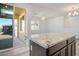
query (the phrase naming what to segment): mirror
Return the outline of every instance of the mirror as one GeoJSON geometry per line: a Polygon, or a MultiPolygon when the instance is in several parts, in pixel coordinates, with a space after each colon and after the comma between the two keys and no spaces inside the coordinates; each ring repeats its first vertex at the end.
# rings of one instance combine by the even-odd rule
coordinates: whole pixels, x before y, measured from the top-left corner
{"type": "Polygon", "coordinates": [[[13,7],[8,5],[2,4],[0,2],[0,18],[7,18],[12,19],[13,17],[13,7]]]}
{"type": "Polygon", "coordinates": [[[3,49],[9,48],[13,46],[13,37],[12,39],[13,33],[13,26],[12,22],[13,18],[13,6],[11,6],[4,4],[0,4],[0,50],[3,49]]]}

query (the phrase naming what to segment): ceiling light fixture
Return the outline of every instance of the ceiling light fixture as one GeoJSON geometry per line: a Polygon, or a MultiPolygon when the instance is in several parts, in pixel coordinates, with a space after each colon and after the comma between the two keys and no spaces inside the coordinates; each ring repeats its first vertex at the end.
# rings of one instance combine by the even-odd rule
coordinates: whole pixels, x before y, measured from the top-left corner
{"type": "Polygon", "coordinates": [[[68,12],[68,15],[71,16],[75,16],[79,15],[79,9],[77,8],[72,7],[71,11],[68,12]]]}

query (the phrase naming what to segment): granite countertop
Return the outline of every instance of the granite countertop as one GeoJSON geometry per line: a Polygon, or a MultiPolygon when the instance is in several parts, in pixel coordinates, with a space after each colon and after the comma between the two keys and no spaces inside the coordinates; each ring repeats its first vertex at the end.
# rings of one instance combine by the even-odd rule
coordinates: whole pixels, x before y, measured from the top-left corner
{"type": "Polygon", "coordinates": [[[70,38],[76,35],[73,33],[46,33],[44,34],[40,34],[36,36],[31,38],[32,41],[45,48],[48,48],[56,44],[65,40],[69,40],[67,39],[70,38]]]}

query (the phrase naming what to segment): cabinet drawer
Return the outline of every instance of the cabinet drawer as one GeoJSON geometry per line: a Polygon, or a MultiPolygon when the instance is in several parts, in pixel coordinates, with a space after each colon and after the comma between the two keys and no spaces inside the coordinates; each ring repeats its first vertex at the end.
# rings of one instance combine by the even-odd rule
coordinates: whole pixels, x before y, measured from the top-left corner
{"type": "Polygon", "coordinates": [[[75,41],[75,37],[74,35],[71,39],[70,37],[68,41],[67,39],[68,43],[69,44],[74,41],[75,41]]]}
{"type": "Polygon", "coordinates": [[[53,46],[48,49],[48,55],[52,55],[62,48],[67,45],[66,42],[67,41],[62,41],[64,42],[61,42],[53,46]]]}

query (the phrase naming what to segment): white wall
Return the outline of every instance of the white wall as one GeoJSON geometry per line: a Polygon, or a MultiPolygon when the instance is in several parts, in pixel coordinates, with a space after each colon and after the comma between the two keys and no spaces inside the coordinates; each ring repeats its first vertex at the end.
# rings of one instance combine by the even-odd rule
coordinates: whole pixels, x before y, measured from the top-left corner
{"type": "Polygon", "coordinates": [[[67,32],[72,32],[76,34],[77,34],[77,38],[79,38],[79,16],[74,16],[76,17],[70,17],[66,19],[65,20],[65,24],[64,31],[67,32]]]}
{"type": "Polygon", "coordinates": [[[48,28],[48,32],[62,32],[64,27],[64,17],[63,16],[59,16],[59,17],[52,18],[47,20],[48,28]]]}
{"type": "Polygon", "coordinates": [[[77,16],[73,17],[69,17],[65,18],[67,17],[64,18],[64,16],[61,16],[53,18],[47,20],[47,26],[48,24],[47,28],[48,26],[47,31],[48,32],[72,32],[76,34],[78,39],[79,37],[79,17],[77,16]]]}

